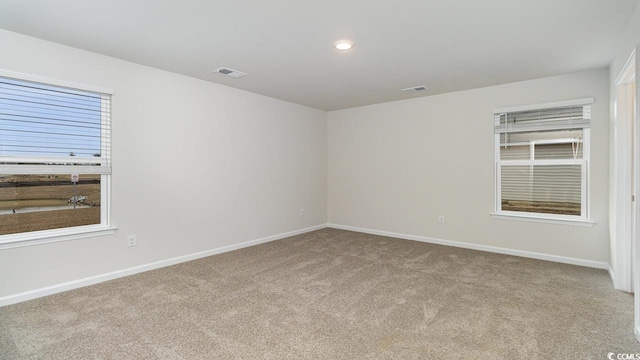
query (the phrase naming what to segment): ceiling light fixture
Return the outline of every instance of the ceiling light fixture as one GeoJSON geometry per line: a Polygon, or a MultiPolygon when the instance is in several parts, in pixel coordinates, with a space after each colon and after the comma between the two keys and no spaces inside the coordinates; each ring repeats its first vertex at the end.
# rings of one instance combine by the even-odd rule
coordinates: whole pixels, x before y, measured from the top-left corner
{"type": "Polygon", "coordinates": [[[338,40],[333,43],[333,46],[337,49],[343,51],[349,50],[354,46],[354,42],[350,40],[338,40]]]}

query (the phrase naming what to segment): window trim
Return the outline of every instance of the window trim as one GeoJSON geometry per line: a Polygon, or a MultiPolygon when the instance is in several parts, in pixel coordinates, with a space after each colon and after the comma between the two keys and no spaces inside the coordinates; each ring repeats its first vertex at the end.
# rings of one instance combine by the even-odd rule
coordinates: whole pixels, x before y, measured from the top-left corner
{"type": "MultiPolygon", "coordinates": [[[[61,228],[0,235],[0,250],[58,242],[108,235],[113,234],[118,228],[111,223],[111,174],[102,173],[105,169],[86,167],[57,166],[55,172],[77,173],[81,174],[96,173],[101,173],[101,222],[98,224],[61,228]]],[[[99,93],[113,97],[115,93],[114,89],[78,83],[6,70],[0,68],[0,76],[14,79],[70,88],[78,90],[99,93]]],[[[38,168],[42,172],[43,165],[3,165],[2,168],[16,170],[20,167],[20,171],[38,168]]],[[[40,161],[36,158],[25,158],[26,162],[40,161]]],[[[106,106],[104,96],[100,106],[106,106]]],[[[104,112],[101,121],[105,121],[104,112]]],[[[97,159],[90,159],[91,163],[97,159]]],[[[108,118],[109,125],[112,119],[108,118]]],[[[106,144],[102,143],[103,149],[106,144]]],[[[106,138],[110,141],[110,137],[106,138]]]]}
{"type": "Polygon", "coordinates": [[[535,110],[549,108],[584,105],[594,103],[594,97],[590,97],[588,98],[584,98],[572,100],[555,102],[543,103],[531,105],[517,106],[513,107],[509,107],[494,109],[494,114],[499,113],[518,112],[535,110]]]}
{"type": "MultiPolygon", "coordinates": [[[[519,220],[536,222],[583,226],[592,226],[596,223],[591,219],[590,204],[591,195],[590,186],[590,149],[591,145],[590,126],[577,126],[576,129],[583,129],[583,158],[579,160],[575,159],[523,160],[500,160],[500,134],[494,134],[494,211],[490,213],[491,218],[506,220],[519,220]],[[582,164],[581,203],[581,216],[559,214],[509,211],[502,210],[501,176],[499,172],[504,164],[511,165],[573,165],[582,164]]],[[[535,110],[547,108],[593,104],[594,98],[585,98],[574,100],[506,108],[495,109],[493,114],[535,110]]]]}
{"type": "Polygon", "coordinates": [[[68,81],[50,78],[37,75],[28,74],[1,69],[0,70],[0,76],[11,78],[19,80],[29,81],[70,88],[92,92],[114,95],[115,93],[114,89],[103,87],[84,84],[68,81]]]}
{"type": "Polygon", "coordinates": [[[538,223],[546,223],[568,225],[578,226],[591,227],[595,224],[595,220],[589,219],[559,218],[555,216],[542,216],[542,213],[508,212],[499,213],[495,212],[490,213],[490,216],[495,219],[506,220],[514,220],[538,223]]]}
{"type": "Polygon", "coordinates": [[[37,231],[3,235],[0,238],[0,250],[1,250],[52,243],[94,237],[114,234],[118,227],[108,225],[98,224],[94,225],[89,225],[37,231]]]}

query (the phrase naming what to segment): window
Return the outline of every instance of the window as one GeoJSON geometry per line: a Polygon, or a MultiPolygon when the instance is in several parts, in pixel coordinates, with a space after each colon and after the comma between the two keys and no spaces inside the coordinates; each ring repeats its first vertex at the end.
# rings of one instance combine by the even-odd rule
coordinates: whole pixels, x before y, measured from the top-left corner
{"type": "Polygon", "coordinates": [[[495,110],[496,214],[517,216],[572,220],[588,220],[588,196],[590,109],[593,99],[584,99],[575,101],[501,110],[495,110]]]}
{"type": "Polygon", "coordinates": [[[15,235],[29,233],[37,235],[45,235],[56,229],[71,229],[89,231],[108,226],[109,185],[111,172],[110,123],[110,93],[84,89],[32,80],[38,78],[27,76],[0,76],[0,245],[14,241],[15,235]]]}

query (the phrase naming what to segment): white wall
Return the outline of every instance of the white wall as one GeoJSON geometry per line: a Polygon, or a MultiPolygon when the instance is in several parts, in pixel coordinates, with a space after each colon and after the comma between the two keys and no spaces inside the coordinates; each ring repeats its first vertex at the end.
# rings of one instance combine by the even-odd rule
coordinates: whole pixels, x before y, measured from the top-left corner
{"type": "Polygon", "coordinates": [[[119,228],[114,235],[0,251],[0,297],[174,257],[252,240],[326,223],[326,112],[215,84],[0,30],[0,69],[8,70],[115,89],[112,108],[113,140],[112,222],[119,228]],[[137,247],[127,248],[125,242],[127,234],[137,234],[137,247]],[[299,217],[299,208],[305,208],[305,217],[299,217]]]}
{"type": "MultiPolygon", "coordinates": [[[[616,81],[625,64],[633,50],[640,45],[640,1],[635,9],[627,26],[627,31],[622,39],[622,44],[610,66],[610,184],[609,188],[610,200],[610,263],[615,280],[614,285],[619,289],[631,291],[631,276],[629,272],[630,252],[628,240],[631,236],[631,215],[630,211],[631,205],[629,201],[631,191],[625,180],[632,177],[631,171],[632,131],[631,126],[617,116],[614,111],[618,105],[617,98],[623,95],[617,90],[616,81]]],[[[640,50],[636,50],[636,69],[640,69],[640,50]]],[[[636,90],[640,84],[640,80],[636,75],[636,90]]]]}
{"type": "Polygon", "coordinates": [[[608,223],[608,148],[609,80],[608,68],[490,87],[330,112],[328,117],[328,218],[330,223],[373,230],[378,230],[580,259],[605,263],[609,261],[608,223]],[[595,97],[592,109],[591,178],[591,218],[597,222],[591,227],[492,219],[489,214],[494,210],[494,127],[493,109],[499,108],[575,99],[595,97]],[[446,216],[446,225],[437,224],[438,215],[446,216]]]}
{"type": "Polygon", "coordinates": [[[639,0],[630,18],[626,28],[626,31],[622,40],[622,44],[616,54],[610,66],[611,84],[614,85],[616,78],[622,69],[628,57],[636,46],[640,46],[640,2],[639,0]]]}

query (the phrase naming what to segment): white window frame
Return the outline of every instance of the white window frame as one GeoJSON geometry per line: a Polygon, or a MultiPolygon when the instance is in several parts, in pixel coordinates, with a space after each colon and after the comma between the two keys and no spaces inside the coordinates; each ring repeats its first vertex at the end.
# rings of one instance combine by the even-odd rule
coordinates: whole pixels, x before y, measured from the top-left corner
{"type": "MultiPolygon", "coordinates": [[[[494,212],[490,213],[493,218],[505,220],[518,220],[584,226],[593,226],[594,222],[590,217],[590,150],[591,144],[590,127],[578,126],[574,128],[583,130],[583,159],[561,159],[535,160],[534,143],[546,143],[546,140],[526,144],[530,146],[530,160],[500,160],[500,134],[494,134],[494,208],[494,212]],[[530,166],[532,165],[580,165],[582,174],[581,189],[581,216],[573,215],[512,211],[502,210],[502,200],[501,171],[503,166],[530,166]]],[[[499,109],[494,110],[495,114],[575,105],[579,104],[592,103],[593,98],[568,101],[499,109]]],[[[571,139],[562,139],[553,141],[557,143],[566,142],[571,139]]]]}
{"type": "MultiPolygon", "coordinates": [[[[56,242],[113,234],[117,228],[111,224],[111,174],[101,174],[101,220],[100,224],[37,231],[12,234],[0,235],[0,250],[56,242]]],[[[110,106],[104,95],[113,97],[115,91],[111,89],[33,75],[10,71],[0,69],[0,76],[20,80],[41,83],[104,94],[102,98],[102,107],[110,106]]],[[[84,174],[100,172],[99,167],[82,166],[80,171],[77,166],[56,165],[48,167],[44,165],[24,165],[0,165],[0,173],[25,174],[68,174],[77,173],[84,174]]],[[[4,157],[16,161],[23,161],[29,163],[50,161],[54,158],[16,157],[4,157]]],[[[105,159],[86,159],[76,158],[73,163],[96,163],[96,160],[104,163],[105,159]]],[[[110,126],[110,118],[103,113],[102,122],[110,126]]],[[[110,148],[110,143],[102,142],[103,153],[110,148]]],[[[66,157],[58,160],[65,161],[70,160],[66,157]]],[[[103,132],[103,138],[110,140],[110,137],[105,137],[103,132]]]]}

